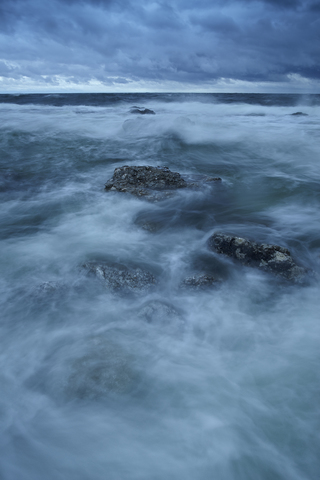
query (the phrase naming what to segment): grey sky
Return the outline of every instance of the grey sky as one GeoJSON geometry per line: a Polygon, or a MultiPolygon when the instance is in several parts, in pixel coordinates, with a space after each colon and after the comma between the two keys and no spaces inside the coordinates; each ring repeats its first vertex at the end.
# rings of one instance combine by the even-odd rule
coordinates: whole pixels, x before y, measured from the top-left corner
{"type": "Polygon", "coordinates": [[[57,89],[116,90],[207,89],[211,91],[221,87],[231,91],[239,88],[254,89],[258,85],[264,85],[276,90],[297,88],[320,91],[320,1],[310,0],[173,0],[169,1],[131,0],[0,0],[0,91],[13,90],[52,90],[57,89]]]}

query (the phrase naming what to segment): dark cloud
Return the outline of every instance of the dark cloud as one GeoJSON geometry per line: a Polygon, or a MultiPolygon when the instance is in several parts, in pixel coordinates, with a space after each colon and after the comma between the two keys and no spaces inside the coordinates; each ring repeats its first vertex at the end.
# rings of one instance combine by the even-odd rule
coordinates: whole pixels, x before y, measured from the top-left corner
{"type": "Polygon", "coordinates": [[[97,80],[107,85],[111,83],[128,84],[132,80],[173,81],[199,84],[221,78],[230,78],[251,81],[285,81],[288,75],[299,75],[312,79],[320,79],[320,10],[318,2],[311,0],[176,0],[169,1],[129,0],[52,0],[48,3],[41,0],[0,0],[0,76],[16,79],[27,77],[39,82],[56,82],[59,76],[69,78],[73,83],[97,80]]]}

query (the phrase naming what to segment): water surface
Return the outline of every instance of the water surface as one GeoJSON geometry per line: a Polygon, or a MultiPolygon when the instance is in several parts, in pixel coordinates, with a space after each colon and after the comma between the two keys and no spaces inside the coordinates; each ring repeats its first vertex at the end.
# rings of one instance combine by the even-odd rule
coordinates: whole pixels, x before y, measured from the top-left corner
{"type": "Polygon", "coordinates": [[[320,179],[319,158],[320,96],[215,94],[94,94],[1,96],[0,177],[1,215],[1,314],[0,478],[6,480],[105,480],[195,480],[315,480],[319,478],[319,354],[320,179]],[[225,232],[287,247],[295,259],[311,271],[309,281],[303,285],[287,284],[262,272],[240,266],[207,250],[206,241],[214,232],[225,232]],[[104,191],[104,184],[112,175],[115,168],[122,165],[166,166],[185,175],[203,174],[222,177],[222,184],[197,190],[184,190],[165,202],[149,203],[125,194],[104,191]],[[105,290],[99,282],[85,276],[80,268],[86,261],[104,261],[145,268],[159,279],[156,290],[138,297],[118,297],[105,290]],[[185,276],[204,271],[221,277],[222,281],[214,290],[190,292],[178,287],[185,276]],[[177,313],[147,321],[140,312],[154,301],[164,304],[177,313]],[[156,115],[131,115],[130,108],[135,105],[155,110],[156,115]],[[156,222],[158,228],[152,233],[140,227],[146,222],[156,222]]]}

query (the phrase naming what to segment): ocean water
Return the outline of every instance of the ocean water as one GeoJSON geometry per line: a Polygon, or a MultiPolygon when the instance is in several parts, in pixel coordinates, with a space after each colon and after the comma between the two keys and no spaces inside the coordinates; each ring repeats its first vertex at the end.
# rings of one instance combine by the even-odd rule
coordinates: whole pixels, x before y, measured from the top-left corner
{"type": "Polygon", "coordinates": [[[319,451],[320,389],[320,289],[320,95],[303,96],[289,95],[96,94],[70,95],[0,95],[1,292],[0,346],[0,480],[319,480],[320,471],[319,451]],[[225,232],[287,247],[298,263],[309,269],[308,281],[303,284],[288,284],[268,274],[239,265],[208,250],[206,241],[214,232],[225,232]],[[126,194],[104,191],[104,184],[120,165],[166,166],[186,176],[198,174],[222,177],[222,183],[196,190],[182,190],[164,202],[150,203],[126,194]],[[85,276],[80,266],[89,261],[111,262],[148,269],[158,280],[154,290],[135,297],[114,295],[93,278],[85,276]],[[179,288],[184,277],[201,272],[217,275],[223,280],[212,290],[189,291],[179,288]],[[152,108],[157,115],[130,114],[131,106],[152,108]],[[143,313],[152,305],[161,305],[160,313],[147,318],[143,313]],[[145,221],[157,224],[155,232],[142,229],[145,221]]]}

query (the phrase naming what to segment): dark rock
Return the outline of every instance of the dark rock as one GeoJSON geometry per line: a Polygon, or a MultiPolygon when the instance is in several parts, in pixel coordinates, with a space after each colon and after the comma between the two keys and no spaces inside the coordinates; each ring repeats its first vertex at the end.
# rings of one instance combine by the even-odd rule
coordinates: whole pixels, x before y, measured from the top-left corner
{"type": "Polygon", "coordinates": [[[211,250],[224,254],[237,260],[246,266],[257,267],[266,271],[271,272],[288,280],[301,281],[306,274],[306,270],[295,263],[291,257],[289,250],[280,246],[267,244],[259,244],[250,240],[243,238],[221,234],[214,234],[209,238],[208,245],[211,250]]]}
{"type": "Polygon", "coordinates": [[[153,110],[145,108],[142,108],[134,106],[134,107],[131,108],[130,113],[137,114],[141,114],[143,115],[148,114],[155,115],[155,112],[153,110]]]}
{"type": "MultiPolygon", "coordinates": [[[[127,192],[140,197],[143,196],[154,196],[154,191],[163,191],[184,188],[188,185],[178,172],[172,172],[166,167],[138,166],[131,167],[127,166],[115,168],[113,176],[105,185],[105,189],[114,191],[127,192]]],[[[162,198],[161,194],[158,198],[162,198]]]]}
{"type": "Polygon", "coordinates": [[[210,182],[220,180],[220,178],[207,177],[201,176],[200,180],[196,181],[192,178],[189,182],[183,179],[179,173],[170,171],[168,167],[138,166],[123,166],[115,169],[113,176],[105,185],[106,190],[125,192],[154,201],[161,200],[171,196],[172,191],[183,188],[199,187],[201,182],[210,182]]]}
{"type": "Polygon", "coordinates": [[[180,284],[181,288],[193,290],[197,291],[201,290],[205,290],[209,288],[216,287],[221,281],[221,280],[209,274],[195,274],[197,275],[190,276],[185,278],[180,284]]]}
{"type": "Polygon", "coordinates": [[[101,263],[90,262],[83,265],[83,268],[90,274],[98,278],[108,290],[114,293],[125,294],[140,294],[148,292],[156,283],[156,279],[150,272],[137,268],[129,268],[122,265],[112,265],[105,263],[101,264],[101,263]]]}
{"type": "Polygon", "coordinates": [[[296,112],[290,115],[294,116],[308,116],[308,114],[301,112],[296,112]]]}

